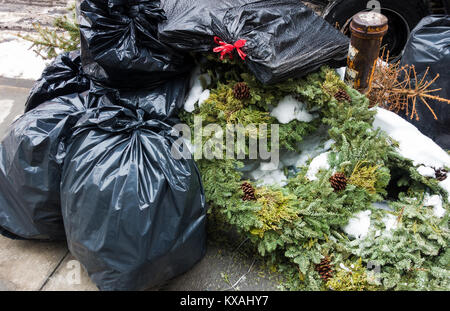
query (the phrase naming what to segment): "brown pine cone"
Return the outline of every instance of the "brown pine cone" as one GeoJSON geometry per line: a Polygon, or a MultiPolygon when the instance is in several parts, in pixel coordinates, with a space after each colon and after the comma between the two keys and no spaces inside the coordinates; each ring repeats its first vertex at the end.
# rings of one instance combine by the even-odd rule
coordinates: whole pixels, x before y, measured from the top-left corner
{"type": "Polygon", "coordinates": [[[435,177],[438,181],[442,181],[446,179],[447,177],[447,172],[448,174],[447,170],[443,169],[434,169],[435,171],[435,177]]]}
{"type": "Polygon", "coordinates": [[[330,181],[331,185],[335,192],[340,191],[345,189],[347,185],[347,180],[344,174],[342,173],[334,173],[329,179],[329,183],[330,181]]]}
{"type": "Polygon", "coordinates": [[[244,182],[241,186],[242,189],[244,193],[244,195],[242,198],[243,201],[256,201],[255,190],[251,184],[247,182],[244,182]]]}
{"type": "Polygon", "coordinates": [[[341,101],[350,101],[351,99],[347,92],[345,90],[341,89],[334,95],[334,96],[336,100],[341,101]]]}
{"type": "Polygon", "coordinates": [[[250,97],[250,89],[246,82],[239,82],[235,84],[233,88],[233,94],[235,98],[241,100],[246,99],[250,97]]]}
{"type": "Polygon", "coordinates": [[[327,256],[325,256],[321,261],[319,264],[316,264],[315,269],[319,274],[321,279],[325,282],[326,282],[331,278],[333,277],[333,267],[332,267],[330,258],[327,256]]]}

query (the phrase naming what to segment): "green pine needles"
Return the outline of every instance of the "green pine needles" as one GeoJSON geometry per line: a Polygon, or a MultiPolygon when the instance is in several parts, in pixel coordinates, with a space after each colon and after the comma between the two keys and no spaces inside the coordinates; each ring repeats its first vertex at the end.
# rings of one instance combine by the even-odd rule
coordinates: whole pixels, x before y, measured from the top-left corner
{"type": "Polygon", "coordinates": [[[51,59],[57,56],[62,51],[71,51],[79,49],[80,43],[80,34],[76,16],[76,7],[74,3],[69,9],[69,14],[56,18],[53,24],[56,29],[50,29],[46,27],[42,27],[39,23],[34,23],[33,26],[38,35],[18,35],[22,38],[33,43],[32,47],[36,53],[44,59],[51,59]]]}
{"type": "Polygon", "coordinates": [[[327,126],[329,138],[334,140],[328,159],[331,169],[319,171],[316,180],[311,181],[306,176],[308,165],[299,168],[287,181],[285,186],[258,186],[257,181],[251,182],[255,189],[256,201],[243,201],[241,187],[243,176],[242,168],[247,160],[224,159],[197,159],[210,209],[210,216],[236,228],[239,233],[250,240],[269,266],[277,268],[284,276],[283,290],[418,290],[449,289],[450,264],[448,215],[440,219],[433,215],[432,208],[425,208],[422,204],[424,193],[441,194],[445,201],[443,206],[448,209],[447,196],[434,180],[421,176],[410,161],[401,157],[395,150],[396,144],[383,131],[371,129],[375,111],[369,109],[368,99],[342,82],[333,70],[326,67],[302,79],[292,79],[280,84],[265,86],[261,84],[239,64],[228,61],[222,64],[209,55],[200,67],[211,76],[211,96],[191,113],[182,113],[183,120],[193,128],[193,116],[201,118],[204,126],[215,122],[219,125],[261,123],[277,124],[277,120],[270,116],[270,107],[275,107],[284,96],[291,95],[305,103],[308,109],[316,111],[320,117],[308,123],[295,120],[280,126],[280,146],[285,150],[298,150],[298,142],[314,132],[321,124],[327,126]],[[370,210],[371,227],[366,237],[352,240],[342,231],[356,212],[370,210]],[[332,279],[324,282],[315,268],[325,256],[329,257],[334,268],[332,279]],[[335,192],[328,179],[337,171],[344,173],[350,181],[343,191],[335,192]],[[240,100],[233,97],[232,88],[236,82],[245,82],[250,88],[250,98],[240,100]],[[334,96],[338,90],[346,90],[352,101],[339,101],[334,96]],[[389,200],[390,210],[376,209],[372,203],[389,200]],[[350,272],[342,267],[354,266],[350,272]]]}

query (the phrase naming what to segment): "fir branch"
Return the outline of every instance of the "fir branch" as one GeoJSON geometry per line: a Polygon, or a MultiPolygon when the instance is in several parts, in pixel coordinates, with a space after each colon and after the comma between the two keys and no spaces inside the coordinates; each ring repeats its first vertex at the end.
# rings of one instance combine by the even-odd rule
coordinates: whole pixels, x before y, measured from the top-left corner
{"type": "Polygon", "coordinates": [[[70,17],[66,15],[62,17],[57,17],[54,21],[54,25],[55,29],[50,29],[47,27],[43,27],[38,23],[32,23],[34,29],[37,33],[37,35],[24,35],[18,34],[18,36],[25,40],[29,41],[33,43],[31,48],[34,48],[35,53],[44,59],[51,59],[57,56],[62,51],[72,51],[79,48],[80,42],[79,24],[77,22],[75,4],[69,8],[69,13],[70,17]]]}

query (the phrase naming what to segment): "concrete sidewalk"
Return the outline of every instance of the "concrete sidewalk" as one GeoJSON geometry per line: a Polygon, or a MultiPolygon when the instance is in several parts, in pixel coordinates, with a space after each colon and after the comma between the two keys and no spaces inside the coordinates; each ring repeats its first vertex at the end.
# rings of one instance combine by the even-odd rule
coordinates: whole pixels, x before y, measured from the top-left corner
{"type": "MultiPolygon", "coordinates": [[[[79,262],[75,260],[68,250],[65,243],[13,240],[0,236],[0,290],[11,290],[60,291],[64,290],[75,291],[92,291],[97,289],[79,262]]],[[[155,290],[278,290],[279,276],[269,272],[260,265],[258,259],[247,255],[243,252],[248,242],[233,239],[228,243],[209,240],[206,256],[191,270],[155,290]]],[[[23,113],[24,105],[33,81],[0,78],[0,137],[2,138],[9,125],[23,113]]]]}
{"type": "MultiPolygon", "coordinates": [[[[65,243],[37,242],[33,241],[13,240],[0,236],[0,290],[96,290],[96,286],[92,283],[83,269],[80,269],[80,283],[77,275],[73,276],[75,282],[67,281],[72,274],[67,274],[66,270],[70,268],[67,264],[73,259],[69,253],[65,243]]],[[[10,124],[23,113],[24,105],[31,87],[35,81],[0,78],[0,136],[2,139],[10,124]]]]}
{"type": "Polygon", "coordinates": [[[17,32],[17,31],[24,32],[29,32],[34,30],[33,23],[37,23],[43,27],[53,28],[54,19],[67,13],[67,7],[69,3],[74,2],[73,0],[2,0],[0,8],[0,30],[5,30],[17,32]]]}

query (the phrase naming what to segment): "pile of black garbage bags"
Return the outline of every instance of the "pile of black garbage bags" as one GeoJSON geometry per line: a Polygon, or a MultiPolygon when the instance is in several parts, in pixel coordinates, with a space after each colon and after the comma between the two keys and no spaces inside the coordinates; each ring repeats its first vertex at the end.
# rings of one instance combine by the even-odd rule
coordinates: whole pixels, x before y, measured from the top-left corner
{"type": "Polygon", "coordinates": [[[101,290],[142,290],[162,283],[186,271],[202,258],[206,250],[206,204],[200,176],[194,160],[175,157],[173,151],[183,149],[177,143],[179,133],[172,126],[179,123],[178,112],[183,106],[194,64],[189,53],[217,52],[218,57],[240,57],[261,82],[270,83],[307,74],[324,64],[337,66],[345,62],[349,40],[297,0],[257,1],[246,0],[201,1],[173,0],[163,1],[137,0],[82,0],[80,6],[81,50],[60,54],[45,70],[28,97],[24,114],[11,125],[0,145],[0,230],[3,235],[13,238],[43,240],[67,240],[70,251],[86,269],[90,277],[101,290]]]}

